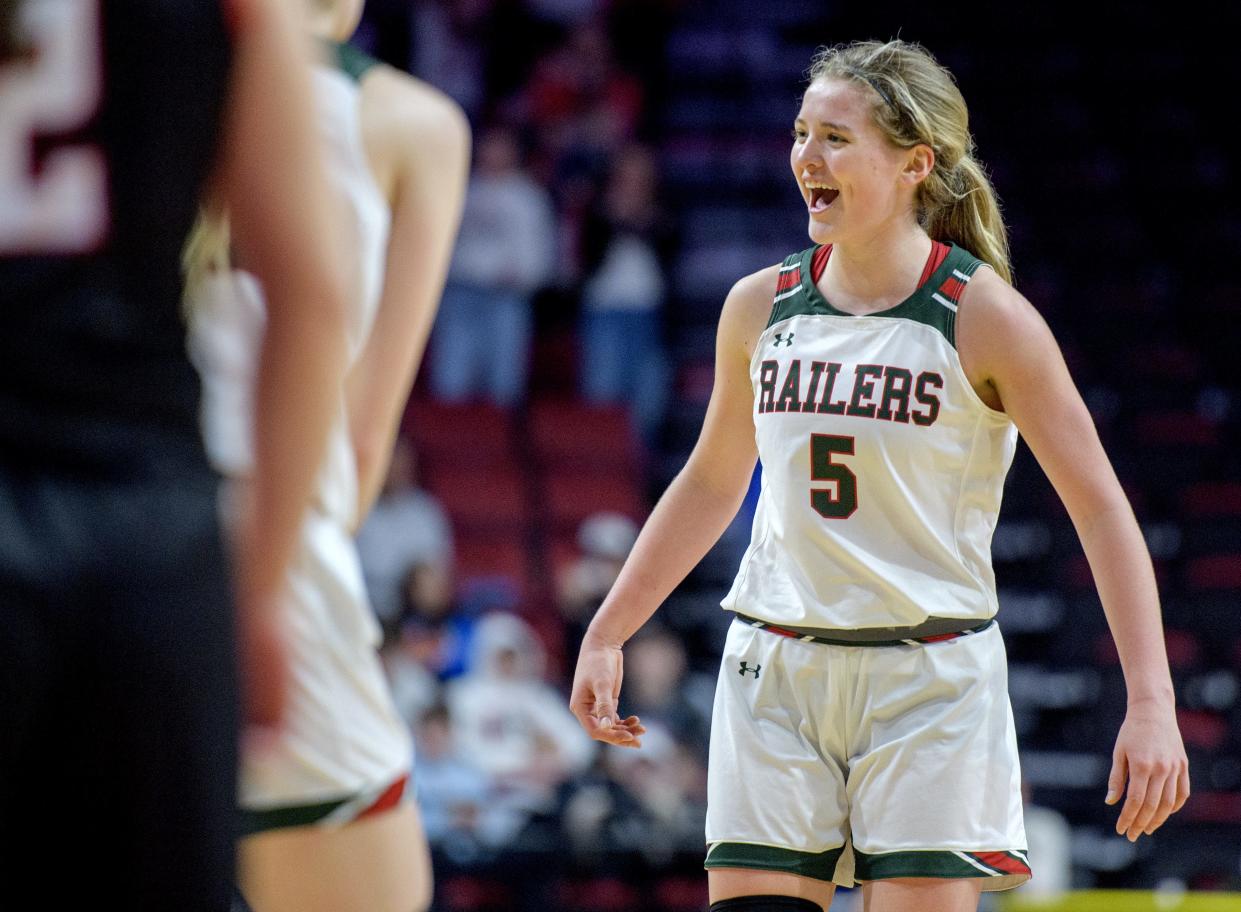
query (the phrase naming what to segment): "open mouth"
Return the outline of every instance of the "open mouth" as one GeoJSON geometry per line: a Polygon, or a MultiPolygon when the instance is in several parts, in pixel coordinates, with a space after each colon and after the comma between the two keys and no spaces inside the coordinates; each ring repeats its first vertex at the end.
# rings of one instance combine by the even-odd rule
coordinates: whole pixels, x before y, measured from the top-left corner
{"type": "Polygon", "coordinates": [[[826,210],[836,199],[839,195],[840,190],[818,187],[808,188],[810,193],[810,212],[817,213],[826,210]]]}

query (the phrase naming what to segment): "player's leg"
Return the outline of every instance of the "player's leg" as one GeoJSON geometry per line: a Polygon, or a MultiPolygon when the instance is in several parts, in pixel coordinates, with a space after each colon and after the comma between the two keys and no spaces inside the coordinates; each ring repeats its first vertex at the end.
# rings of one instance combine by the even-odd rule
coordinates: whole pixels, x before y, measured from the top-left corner
{"type": "Polygon", "coordinates": [[[430,858],[417,809],[412,802],[405,802],[390,810],[334,828],[310,826],[271,830],[241,840],[239,858],[242,892],[254,912],[404,912],[419,912],[429,905],[431,894],[430,858]]]}
{"type": "Polygon", "coordinates": [[[829,646],[784,638],[735,621],[730,629],[723,654],[714,710],[709,764],[707,834],[710,849],[706,861],[712,912],[818,912],[831,902],[837,865],[845,851],[845,782],[837,751],[824,745],[824,728],[830,728],[824,696],[837,691],[830,681],[829,646]]]}
{"type": "Polygon", "coordinates": [[[408,794],[412,758],[409,731],[393,705],[374,645],[379,633],[365,596],[360,567],[348,531],[331,518],[308,514],[301,545],[287,578],[288,645],[291,672],[286,719],[277,737],[244,757],[241,796],[246,836],[240,842],[240,889],[255,912],[350,912],[411,912],[425,908],[431,895],[429,855],[419,816],[408,794]]]}
{"type": "Polygon", "coordinates": [[[835,884],[817,879],[779,872],[742,869],[714,868],[708,872],[709,895],[711,912],[818,912],[829,908],[835,889],[835,884]]]}
{"type": "Polygon", "coordinates": [[[900,878],[900,879],[873,881],[862,885],[863,912],[925,912],[932,909],[938,912],[976,912],[982,885],[980,880],[964,879],[900,878]]]}

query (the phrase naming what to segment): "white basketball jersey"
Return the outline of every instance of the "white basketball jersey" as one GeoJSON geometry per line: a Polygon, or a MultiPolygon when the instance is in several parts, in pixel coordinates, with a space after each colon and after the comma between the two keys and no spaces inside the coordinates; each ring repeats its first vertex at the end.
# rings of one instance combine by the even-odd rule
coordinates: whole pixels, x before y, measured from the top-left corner
{"type": "MultiPolygon", "coordinates": [[[[382,634],[369,603],[355,545],[350,533],[357,513],[358,481],[342,386],[336,422],[331,430],[312,505],[303,522],[299,546],[286,576],[286,632],[290,656],[289,709],[279,736],[243,757],[239,793],[240,806],[252,812],[353,798],[387,786],[411,768],[410,733],[394,708],[376,652],[382,634]]],[[[338,239],[348,263],[348,344],[350,364],[360,356],[378,309],[390,222],[389,209],[371,174],[362,145],[359,85],[350,75],[323,65],[314,69],[314,90],[326,175],[342,223],[338,239]]],[[[266,315],[263,294],[253,277],[241,271],[216,276],[192,305],[191,344],[203,378],[204,435],[212,462],[227,476],[244,478],[253,470],[253,394],[259,341],[266,315]]]]}
{"type": "MultiPolygon", "coordinates": [[[[217,470],[230,477],[244,477],[253,470],[253,394],[260,341],[266,316],[261,288],[253,277],[241,271],[211,275],[191,305],[191,352],[202,377],[204,434],[208,452],[217,470]]],[[[345,262],[349,308],[347,325],[350,364],[359,356],[375,316],[381,290],[390,220],[389,209],[372,176],[363,149],[359,116],[359,87],[347,74],[326,66],[315,66],[313,83],[320,139],[328,181],[343,225],[339,234],[345,262]]],[[[316,506],[322,513],[352,528],[358,500],[356,468],[345,415],[342,389],[340,412],[329,439],[316,490],[316,506]]]]}
{"type": "Polygon", "coordinates": [[[1000,506],[1003,483],[1015,451],[1017,432],[1009,417],[984,405],[964,374],[955,346],[955,317],[961,292],[982,262],[960,248],[936,245],[920,288],[903,303],[874,315],[856,316],[836,310],[815,285],[827,264],[831,247],[815,247],[789,257],[781,267],[770,322],[756,344],[751,364],[757,445],[763,473],[752,538],[724,607],[777,625],[838,629],[915,626],[933,617],[987,620],[998,610],[989,548],[1000,506]]]}

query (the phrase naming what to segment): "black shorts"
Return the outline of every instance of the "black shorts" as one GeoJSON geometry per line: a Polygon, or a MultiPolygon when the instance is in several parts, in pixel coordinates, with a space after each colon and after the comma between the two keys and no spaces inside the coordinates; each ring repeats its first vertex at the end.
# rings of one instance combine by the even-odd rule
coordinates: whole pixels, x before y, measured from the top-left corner
{"type": "Polygon", "coordinates": [[[33,896],[41,909],[228,910],[232,874],[238,716],[233,609],[216,513],[215,482],[206,471],[187,479],[107,482],[21,474],[0,466],[0,907],[18,894],[33,896]]]}

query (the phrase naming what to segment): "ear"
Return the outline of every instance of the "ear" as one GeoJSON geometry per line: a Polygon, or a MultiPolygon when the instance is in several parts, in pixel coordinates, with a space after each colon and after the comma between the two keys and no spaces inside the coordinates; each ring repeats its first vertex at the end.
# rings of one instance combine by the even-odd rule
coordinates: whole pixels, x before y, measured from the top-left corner
{"type": "Polygon", "coordinates": [[[907,150],[906,159],[901,172],[901,178],[912,186],[916,186],[926,179],[933,169],[935,161],[935,154],[930,146],[921,143],[907,150]]]}

